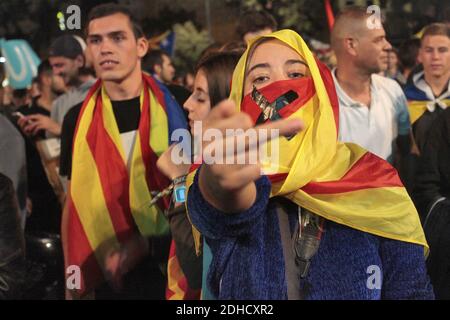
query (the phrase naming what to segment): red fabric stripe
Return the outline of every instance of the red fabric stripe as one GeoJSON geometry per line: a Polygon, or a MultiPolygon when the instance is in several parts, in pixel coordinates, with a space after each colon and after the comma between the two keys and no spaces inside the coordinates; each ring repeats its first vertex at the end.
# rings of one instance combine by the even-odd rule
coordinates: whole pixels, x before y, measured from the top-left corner
{"type": "MultiPolygon", "coordinates": [[[[174,240],[172,240],[170,248],[168,261],[170,262],[172,259],[176,259],[175,244],[174,240]]],[[[166,299],[169,300],[175,295],[175,292],[171,290],[170,289],[168,285],[166,288],[166,299]]],[[[172,269],[171,267],[168,271],[168,275],[169,279],[173,278],[172,270],[173,266],[172,264],[172,269]]],[[[179,267],[179,264],[178,265],[179,267]]]]}
{"type": "MultiPolygon", "coordinates": [[[[159,171],[156,165],[158,158],[150,146],[150,125],[151,121],[149,92],[148,91],[147,85],[151,85],[146,81],[153,80],[144,75],[144,98],[139,128],[142,155],[145,166],[146,178],[148,185],[151,191],[162,190],[168,186],[171,181],[159,171]]],[[[158,203],[161,208],[168,208],[170,199],[164,197],[158,203]]]]}
{"type": "Polygon", "coordinates": [[[395,169],[387,162],[371,153],[367,152],[364,156],[359,159],[345,176],[340,181],[322,182],[311,182],[301,189],[309,194],[331,194],[348,192],[373,188],[390,187],[404,187],[395,169]]]}
{"type": "Polygon", "coordinates": [[[269,180],[273,183],[279,182],[285,180],[288,174],[286,173],[278,173],[280,174],[276,174],[270,175],[268,176],[269,180]]]}
{"type": "Polygon", "coordinates": [[[136,228],[129,205],[129,181],[127,169],[119,152],[110,136],[108,135],[103,122],[103,108],[101,95],[98,95],[92,121],[86,137],[91,152],[96,163],[106,203],[118,240],[123,243],[135,232],[136,228]]]}
{"type": "Polygon", "coordinates": [[[325,0],[325,8],[328,24],[330,32],[331,32],[332,28],[333,28],[334,24],[335,21],[332,7],[330,3],[330,0],[325,0]]]}
{"type": "Polygon", "coordinates": [[[339,126],[339,106],[338,99],[333,79],[332,75],[330,71],[326,65],[322,63],[319,59],[315,58],[324,84],[330,101],[334,116],[335,123],[336,127],[336,131],[338,134],[339,126]]]}
{"type": "Polygon", "coordinates": [[[78,293],[82,296],[91,291],[103,281],[103,274],[91,247],[71,198],[69,196],[69,216],[68,225],[70,226],[68,229],[68,265],[75,265],[80,267],[81,273],[81,289],[78,293]]]}
{"type": "Polygon", "coordinates": [[[195,163],[191,165],[189,169],[189,173],[190,173],[198,169],[201,165],[200,163],[195,163]]]}
{"type": "Polygon", "coordinates": [[[170,300],[173,296],[175,293],[169,289],[169,288],[167,285],[165,294],[166,300],[170,300]]]}
{"type": "Polygon", "coordinates": [[[97,90],[98,90],[101,85],[101,81],[100,79],[96,81],[96,82],[91,88],[88,93],[83,103],[82,107],[78,116],[76,126],[73,137],[72,150],[72,158],[75,144],[75,138],[77,135],[80,120],[90,100],[97,90]]]}

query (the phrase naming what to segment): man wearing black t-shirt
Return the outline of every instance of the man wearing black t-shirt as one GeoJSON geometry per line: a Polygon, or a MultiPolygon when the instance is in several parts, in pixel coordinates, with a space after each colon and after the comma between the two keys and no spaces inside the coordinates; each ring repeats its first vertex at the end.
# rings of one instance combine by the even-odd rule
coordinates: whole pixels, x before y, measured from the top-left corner
{"type": "MultiPolygon", "coordinates": [[[[91,277],[84,277],[84,286],[91,288],[95,286],[95,299],[164,299],[166,280],[160,269],[162,262],[167,262],[168,249],[170,244],[170,236],[143,238],[136,229],[139,224],[133,210],[133,217],[119,215],[127,211],[135,194],[122,184],[122,172],[111,170],[111,166],[126,170],[128,174],[124,173],[127,183],[139,193],[140,187],[132,186],[133,172],[143,169],[136,168],[136,154],[140,152],[145,165],[149,162],[141,142],[141,150],[135,146],[145,136],[141,117],[149,115],[140,110],[156,108],[151,103],[145,107],[145,90],[142,101],[140,98],[144,88],[151,88],[151,92],[159,91],[151,86],[157,82],[148,78],[144,79],[141,69],[141,58],[146,54],[148,45],[139,26],[127,8],[116,4],[104,4],[93,8],[89,16],[87,27],[87,42],[93,65],[101,82],[94,85],[85,102],[72,108],[65,116],[62,129],[60,174],[68,177],[68,198],[64,209],[62,225],[62,236],[66,267],[75,250],[80,250],[75,256],[83,255],[83,250],[94,250],[96,263],[100,265],[103,274],[115,290],[110,287],[86,282],[95,280],[91,277]],[[104,213],[105,207],[99,213],[96,208],[102,205],[102,201],[98,202],[98,198],[104,199],[108,211],[120,245],[118,251],[103,255],[105,242],[98,244],[102,234],[92,235],[98,230],[106,230],[105,224],[89,225],[79,222],[104,213]],[[130,238],[130,229],[119,229],[124,220],[131,221],[131,231],[135,234],[130,238]],[[84,233],[80,243],[74,243],[73,237],[80,236],[75,232],[84,233]],[[89,190],[94,184],[96,179],[100,181],[101,189],[89,190]],[[112,113],[111,117],[106,105],[111,100],[112,113]],[[110,134],[117,131],[110,125],[115,121],[119,133],[110,134]],[[94,161],[93,166],[85,165],[90,161],[94,161]],[[89,237],[89,242],[82,242],[89,237]],[[87,183],[81,185],[81,180],[87,183]],[[119,151],[121,156],[117,157],[119,151]]],[[[93,268],[92,259],[88,258],[85,264],[91,272],[93,268]]],[[[166,111],[171,122],[170,112],[166,103],[166,111]]],[[[156,121],[151,110],[151,121],[156,121]]],[[[102,216],[101,221],[110,221],[102,216]]],[[[155,173],[151,172],[149,176],[153,177],[155,173]]]]}
{"type": "MultiPolygon", "coordinates": [[[[38,151],[35,145],[36,140],[45,139],[45,130],[41,129],[26,134],[25,141],[27,163],[28,195],[32,202],[32,215],[27,218],[26,228],[28,232],[48,232],[56,234],[60,233],[61,213],[61,207],[53,189],[49,182],[38,151]]],[[[33,99],[31,106],[23,106],[17,110],[25,116],[36,115],[36,114],[50,117],[52,104],[57,95],[63,93],[63,87],[58,85],[52,72],[52,68],[48,60],[44,60],[38,67],[37,83],[39,88],[40,95],[33,99]]]]}

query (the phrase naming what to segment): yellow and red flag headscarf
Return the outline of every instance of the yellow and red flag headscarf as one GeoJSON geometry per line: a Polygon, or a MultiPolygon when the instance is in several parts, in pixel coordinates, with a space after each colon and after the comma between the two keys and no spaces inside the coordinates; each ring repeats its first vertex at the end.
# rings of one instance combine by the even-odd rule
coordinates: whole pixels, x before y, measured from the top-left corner
{"type": "Polygon", "coordinates": [[[82,295],[88,292],[101,282],[103,278],[102,266],[108,253],[113,249],[117,249],[137,232],[144,236],[155,236],[169,233],[169,226],[161,210],[166,204],[163,199],[158,206],[148,207],[152,197],[151,192],[164,189],[170,183],[159,171],[156,166],[157,157],[168,148],[168,123],[163,94],[154,80],[149,75],[143,75],[143,88],[140,98],[140,105],[141,114],[129,167],[127,169],[127,162],[110,100],[101,82],[97,82],[89,92],[80,112],[74,137],[73,149],[71,185],[69,204],[68,253],[68,264],[79,266],[81,270],[81,289],[77,293],[82,295]]]}
{"type": "MultiPolygon", "coordinates": [[[[277,39],[295,50],[308,66],[311,74],[310,78],[297,80],[303,85],[300,96],[294,103],[295,107],[280,113],[282,117],[297,117],[305,123],[305,129],[290,139],[282,138],[278,139],[280,160],[276,165],[277,171],[268,175],[272,183],[271,197],[282,196],[326,219],[366,232],[383,237],[422,245],[427,253],[428,248],[418,214],[399,178],[395,169],[388,163],[355,144],[338,142],[338,128],[339,110],[337,97],[330,72],[321,62],[316,60],[304,41],[298,34],[290,30],[282,30],[265,36],[257,38],[250,42],[246,51],[241,58],[234,72],[230,97],[240,110],[248,113],[255,122],[261,112],[256,104],[253,109],[250,104],[244,104],[243,91],[247,61],[254,45],[263,38],[277,39]]],[[[188,181],[188,185],[192,183],[193,173],[188,181]]],[[[273,164],[267,164],[273,169],[273,164]]]]}

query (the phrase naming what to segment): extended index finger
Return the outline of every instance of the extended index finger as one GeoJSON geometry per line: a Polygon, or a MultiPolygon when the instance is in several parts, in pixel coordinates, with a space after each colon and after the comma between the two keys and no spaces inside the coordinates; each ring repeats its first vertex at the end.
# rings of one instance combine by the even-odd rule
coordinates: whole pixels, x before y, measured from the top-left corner
{"type": "Polygon", "coordinates": [[[236,131],[226,132],[224,139],[218,139],[214,141],[216,148],[225,148],[227,156],[231,156],[233,154],[240,154],[247,153],[260,148],[264,144],[281,136],[286,136],[286,137],[294,135],[304,128],[303,122],[297,118],[292,118],[290,119],[283,119],[261,125],[241,131],[236,131]],[[226,150],[226,146],[231,145],[233,146],[237,143],[237,148],[231,148],[230,152],[226,150]]]}
{"type": "MultiPolygon", "coordinates": [[[[296,118],[287,118],[271,122],[262,124],[255,127],[258,132],[262,130],[270,133],[271,130],[278,130],[278,135],[287,137],[295,134],[304,129],[304,124],[300,119],[296,118]]],[[[267,134],[267,142],[276,137],[271,134],[267,134]]]]}

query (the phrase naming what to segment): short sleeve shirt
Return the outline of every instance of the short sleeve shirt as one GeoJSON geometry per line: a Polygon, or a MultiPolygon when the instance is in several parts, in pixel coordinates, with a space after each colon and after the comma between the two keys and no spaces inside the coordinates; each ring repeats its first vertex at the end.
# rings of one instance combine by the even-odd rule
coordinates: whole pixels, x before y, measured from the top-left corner
{"type": "Polygon", "coordinates": [[[411,127],[406,97],[398,83],[391,79],[374,74],[371,77],[371,103],[370,108],[363,104],[354,100],[347,95],[341,87],[335,75],[336,70],[332,70],[333,77],[339,101],[339,140],[343,142],[351,142],[357,144],[378,156],[392,163],[395,149],[395,140],[398,135],[408,135],[411,127]]]}

